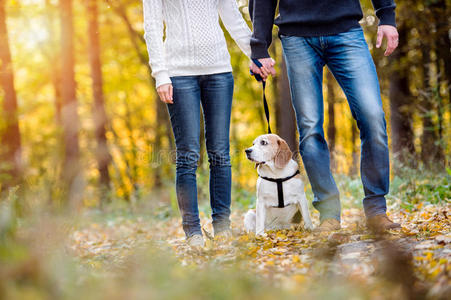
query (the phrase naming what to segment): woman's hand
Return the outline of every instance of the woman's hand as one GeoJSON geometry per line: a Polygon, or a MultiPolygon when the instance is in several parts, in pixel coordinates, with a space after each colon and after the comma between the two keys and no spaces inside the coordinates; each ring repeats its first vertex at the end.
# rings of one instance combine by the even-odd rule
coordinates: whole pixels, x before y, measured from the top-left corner
{"type": "Polygon", "coordinates": [[[157,88],[157,92],[161,100],[162,101],[169,104],[173,104],[173,87],[171,83],[167,83],[169,84],[164,84],[160,86],[157,88]]]}

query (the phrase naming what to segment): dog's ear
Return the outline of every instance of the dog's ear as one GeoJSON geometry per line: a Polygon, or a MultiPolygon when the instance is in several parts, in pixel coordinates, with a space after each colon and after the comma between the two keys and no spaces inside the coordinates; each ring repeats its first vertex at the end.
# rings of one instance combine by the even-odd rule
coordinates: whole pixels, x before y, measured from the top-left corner
{"type": "Polygon", "coordinates": [[[278,150],[275,157],[275,166],[278,168],[283,168],[292,158],[292,153],[288,145],[284,139],[279,138],[277,141],[278,146],[278,150]]]}

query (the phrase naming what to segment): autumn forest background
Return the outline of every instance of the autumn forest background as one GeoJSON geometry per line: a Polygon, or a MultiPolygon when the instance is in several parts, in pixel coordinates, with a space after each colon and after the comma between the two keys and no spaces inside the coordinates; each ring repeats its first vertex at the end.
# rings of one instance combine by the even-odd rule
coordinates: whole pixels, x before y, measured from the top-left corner
{"type": "MultiPolygon", "coordinates": [[[[181,235],[174,189],[175,150],[166,107],[158,98],[149,65],[142,25],[142,1],[136,0],[0,0],[0,280],[0,297],[23,299],[71,298],[79,293],[76,287],[83,286],[85,294],[95,299],[106,295],[113,298],[127,295],[196,298],[197,286],[210,286],[201,297],[269,297],[278,290],[266,291],[265,279],[279,275],[281,260],[266,268],[268,252],[272,250],[283,237],[272,235],[272,247],[266,247],[268,240],[259,241],[241,234],[235,244],[218,252],[213,246],[200,256],[191,253],[177,242],[171,244],[175,259],[164,265],[169,271],[162,275],[135,272],[138,262],[134,248],[151,243],[153,251],[139,254],[150,270],[161,270],[162,261],[159,241],[181,235]],[[242,266],[239,262],[224,271],[224,278],[215,277],[210,269],[223,264],[219,257],[228,256],[245,261],[246,268],[254,263],[265,265],[261,281],[250,275],[234,278],[242,266]],[[122,272],[136,279],[127,289],[109,289],[120,277],[104,281],[102,275],[122,272]],[[177,276],[193,281],[174,290],[161,292],[177,276]],[[204,273],[196,274],[179,266],[180,259],[182,264],[209,266],[204,273]],[[215,280],[230,282],[230,288],[224,291],[215,280]],[[48,234],[52,236],[49,248],[41,249],[48,234]],[[101,287],[112,292],[104,295],[93,287],[101,287]],[[48,253],[60,253],[49,260],[48,253]],[[235,252],[244,252],[249,261],[235,252]]],[[[399,263],[413,277],[407,282],[400,281],[402,298],[413,299],[407,287],[414,283],[425,288],[416,294],[431,298],[449,295],[450,271],[450,218],[449,213],[451,193],[451,75],[450,28],[451,2],[447,0],[396,0],[400,46],[392,56],[384,58],[382,50],[374,47],[378,21],[369,0],[362,0],[362,7],[365,15],[361,23],[378,70],[388,126],[392,171],[392,188],[388,199],[395,217],[421,227],[404,225],[405,234],[420,244],[433,240],[434,251],[419,247],[419,259],[412,266],[408,259],[399,263]]],[[[248,60],[225,31],[234,70],[235,86],[231,133],[233,180],[233,208],[238,228],[240,214],[254,203],[256,172],[242,151],[266,128],[261,98],[261,86],[249,76],[248,60]]],[[[343,94],[331,73],[325,72],[324,96],[325,104],[325,130],[332,156],[332,165],[341,192],[345,215],[361,218],[361,200],[363,193],[359,178],[360,143],[359,133],[343,94]]],[[[273,127],[289,144],[293,151],[297,150],[297,134],[281,47],[274,28],[274,41],[270,51],[277,64],[278,75],[270,80],[267,90],[273,127]]],[[[208,228],[208,164],[204,147],[198,172],[199,202],[203,221],[208,228]]],[[[291,263],[290,280],[305,284],[305,280],[293,265],[304,264],[309,271],[323,268],[302,260],[292,246],[286,254],[291,263]]],[[[350,282],[348,287],[336,292],[346,298],[352,293],[361,293],[350,282]]],[[[240,8],[251,28],[246,0],[238,0],[240,8]]],[[[308,237],[284,234],[287,240],[303,240],[308,245],[308,237]]],[[[373,292],[386,283],[388,277],[370,287],[373,292]]],[[[310,294],[311,298],[331,296],[327,294],[310,294]]],[[[308,200],[314,198],[307,183],[308,200]]]]}

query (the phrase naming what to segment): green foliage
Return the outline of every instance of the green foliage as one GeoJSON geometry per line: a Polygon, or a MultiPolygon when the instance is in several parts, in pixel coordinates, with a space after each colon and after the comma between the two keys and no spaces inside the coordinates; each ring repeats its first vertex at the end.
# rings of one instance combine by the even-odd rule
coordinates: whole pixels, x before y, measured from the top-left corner
{"type": "Polygon", "coordinates": [[[4,244],[8,242],[15,235],[17,226],[18,218],[20,215],[20,206],[19,206],[17,193],[18,187],[9,190],[5,197],[1,197],[0,193],[0,243],[4,244]]]}
{"type": "Polygon", "coordinates": [[[233,185],[232,194],[232,209],[236,209],[241,210],[251,208],[255,208],[256,196],[255,190],[253,189],[248,189],[242,188],[239,184],[235,184],[233,185]]]}
{"type": "Polygon", "coordinates": [[[440,172],[425,172],[419,175],[417,170],[405,169],[399,177],[398,176],[393,179],[391,187],[391,195],[400,201],[400,202],[403,207],[411,209],[417,204],[421,203],[426,204],[445,204],[451,202],[451,178],[450,169],[448,168],[440,172]]]}
{"type": "Polygon", "coordinates": [[[364,195],[363,190],[363,186],[360,177],[356,176],[352,177],[344,175],[336,175],[337,184],[341,195],[341,200],[343,207],[347,208],[352,207],[362,207],[362,202],[364,195]]]}

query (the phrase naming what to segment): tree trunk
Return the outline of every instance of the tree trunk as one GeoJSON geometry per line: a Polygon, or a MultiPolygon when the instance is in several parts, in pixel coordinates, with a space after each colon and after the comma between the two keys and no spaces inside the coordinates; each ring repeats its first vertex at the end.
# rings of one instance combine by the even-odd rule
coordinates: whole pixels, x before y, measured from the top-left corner
{"type": "Polygon", "coordinates": [[[138,146],[136,143],[136,139],[133,133],[132,112],[128,101],[125,101],[125,120],[124,120],[126,127],[128,135],[127,136],[129,141],[130,147],[130,158],[129,160],[125,154],[124,159],[126,161],[126,165],[129,170],[128,176],[130,180],[132,186],[131,195],[130,199],[133,206],[140,197],[140,187],[138,183],[139,178],[138,171],[138,150],[139,152],[138,146]]]}
{"type": "MultiPolygon", "coordinates": [[[[170,145],[172,138],[168,114],[163,102],[162,103],[157,95],[155,101],[155,109],[157,113],[156,118],[155,128],[156,132],[154,142],[154,152],[157,153],[158,157],[161,156],[162,146],[163,142],[163,138],[165,134],[169,134],[167,138],[170,138],[170,145]]],[[[162,168],[158,167],[155,170],[155,178],[154,185],[157,189],[162,187],[162,168]]],[[[150,84],[154,85],[154,81],[152,79],[150,84]]]]}
{"type": "Polygon", "coordinates": [[[290,90],[285,61],[283,58],[281,61],[281,69],[278,84],[278,95],[276,103],[276,125],[279,136],[285,140],[293,152],[296,153],[298,152],[298,145],[296,135],[296,122],[294,110],[292,106],[290,90]]]}
{"type": "Polygon", "coordinates": [[[72,206],[78,206],[82,195],[80,173],[81,173],[80,162],[79,136],[79,119],[77,110],[76,87],[74,68],[74,54],[73,37],[74,33],[73,26],[72,0],[60,0],[61,36],[62,49],[61,58],[62,65],[61,70],[61,86],[62,106],[61,110],[64,146],[64,157],[62,169],[62,177],[64,185],[65,199],[72,206]]]}
{"type": "Polygon", "coordinates": [[[436,40],[437,46],[437,59],[443,61],[444,69],[443,76],[446,81],[448,94],[448,97],[451,98],[451,50],[450,52],[451,44],[449,30],[450,26],[448,17],[451,12],[451,7],[449,1],[441,0],[436,2],[436,6],[434,10],[434,15],[436,19],[436,30],[438,38],[436,40]]]}
{"type": "MultiPolygon", "coordinates": [[[[437,83],[437,87],[435,93],[435,97],[437,100],[437,121],[438,137],[437,162],[443,161],[444,157],[444,149],[446,149],[446,145],[444,145],[446,142],[444,138],[443,130],[444,126],[444,98],[441,94],[441,89],[440,74],[441,66],[440,61],[438,58],[436,61],[437,78],[438,76],[437,83]]],[[[437,56],[439,51],[440,50],[436,50],[437,56]]]]}
{"type": "Polygon", "coordinates": [[[0,141],[2,146],[0,150],[0,173],[4,173],[6,178],[1,178],[0,189],[7,188],[17,184],[20,180],[22,170],[21,149],[21,140],[17,114],[17,98],[14,83],[14,75],[9,44],[6,20],[5,4],[6,0],[0,0],[0,83],[3,90],[3,116],[0,118],[3,119],[2,130],[0,137],[0,141]]]}
{"type": "Polygon", "coordinates": [[[335,157],[335,149],[336,137],[335,114],[335,104],[336,98],[334,86],[334,77],[330,71],[327,71],[327,91],[328,113],[328,122],[327,131],[328,143],[330,151],[331,166],[334,170],[336,166],[335,157]]]}
{"type": "MultiPolygon", "coordinates": [[[[406,45],[391,55],[391,64],[393,65],[393,69],[391,75],[389,87],[390,110],[392,145],[392,149],[395,155],[399,157],[401,161],[407,163],[408,161],[407,156],[414,156],[415,152],[413,140],[414,139],[413,130],[411,125],[412,115],[410,108],[412,104],[412,96],[409,88],[408,67],[400,61],[407,56],[407,45],[406,45]]],[[[404,26],[399,26],[399,38],[402,42],[407,40],[407,28],[404,26]]],[[[410,160],[412,163],[414,160],[410,160]]]]}
{"type": "Polygon", "coordinates": [[[356,144],[359,137],[358,130],[355,119],[351,119],[351,130],[352,135],[351,136],[352,154],[352,158],[351,167],[349,171],[351,177],[356,177],[358,174],[359,157],[358,154],[358,147],[356,147],[356,144]]]}
{"type": "Polygon", "coordinates": [[[52,0],[45,0],[46,20],[45,25],[49,35],[49,39],[43,51],[48,60],[51,71],[51,79],[54,90],[55,116],[55,120],[59,127],[61,124],[61,87],[60,64],[59,57],[55,51],[58,42],[56,36],[54,20],[55,22],[55,8],[51,1],[52,0]]]}
{"type": "Polygon", "coordinates": [[[90,48],[90,61],[92,81],[93,97],[93,115],[95,135],[97,144],[96,155],[97,164],[100,177],[99,181],[101,189],[105,190],[109,189],[110,181],[110,176],[108,168],[111,161],[111,157],[109,151],[107,143],[106,132],[107,123],[108,121],[105,109],[103,87],[103,81],[101,65],[99,33],[98,12],[97,0],[88,0],[87,5],[89,20],[88,32],[90,48]]]}
{"type": "Polygon", "coordinates": [[[449,7],[447,7],[448,1],[442,0],[437,0],[432,6],[432,10],[435,20],[435,29],[436,34],[435,43],[437,79],[436,100],[437,98],[438,136],[438,145],[437,162],[443,163],[445,156],[445,150],[447,147],[447,141],[444,137],[444,119],[446,103],[445,104],[446,94],[441,94],[442,86],[446,86],[448,97],[448,99],[451,99],[451,62],[450,41],[449,30],[450,26],[447,12],[449,12],[449,7]]]}
{"type": "Polygon", "coordinates": [[[450,76],[451,70],[446,68],[451,68],[450,63],[451,57],[450,52],[450,48],[447,19],[443,20],[443,17],[436,16],[437,18],[436,28],[438,36],[436,40],[436,51],[437,89],[436,94],[438,102],[437,110],[438,122],[438,136],[439,140],[437,161],[443,161],[444,157],[444,151],[447,147],[444,137],[444,127],[445,99],[446,95],[442,94],[441,91],[442,84],[447,86],[448,96],[451,87],[450,76]],[[442,67],[442,62],[443,64],[443,70],[442,67]]]}
{"type": "MultiPolygon", "coordinates": [[[[451,116],[451,53],[450,48],[451,50],[451,44],[450,37],[448,33],[448,31],[444,31],[442,35],[443,42],[445,46],[441,48],[439,55],[442,59],[444,63],[444,66],[446,74],[446,81],[448,96],[448,105],[447,103],[448,111],[448,115],[451,116]]],[[[448,128],[451,128],[451,117],[448,117],[448,128]]],[[[447,148],[445,144],[445,149],[447,148]]],[[[449,163],[449,159],[448,157],[448,161],[449,163]]]]}
{"type": "Polygon", "coordinates": [[[422,47],[423,92],[421,98],[422,121],[422,125],[423,131],[421,139],[421,158],[424,164],[428,165],[434,160],[437,153],[437,148],[435,145],[437,138],[435,127],[432,117],[433,111],[433,102],[432,90],[430,84],[430,67],[431,63],[430,54],[430,48],[426,43],[422,47]]]}

